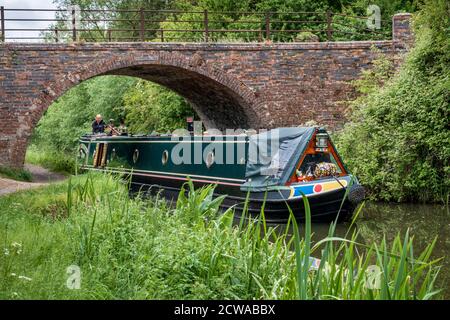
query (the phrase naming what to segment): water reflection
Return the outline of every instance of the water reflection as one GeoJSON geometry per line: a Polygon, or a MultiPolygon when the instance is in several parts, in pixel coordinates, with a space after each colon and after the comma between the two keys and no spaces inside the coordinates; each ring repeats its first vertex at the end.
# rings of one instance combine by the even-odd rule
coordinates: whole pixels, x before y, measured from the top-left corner
{"type": "Polygon", "coordinates": [[[399,233],[403,236],[409,227],[410,233],[414,238],[413,243],[416,254],[421,251],[437,237],[437,241],[433,253],[434,258],[445,257],[441,263],[442,267],[438,280],[437,286],[445,290],[444,295],[448,300],[450,296],[450,223],[450,212],[448,207],[436,205],[400,204],[370,203],[366,203],[362,216],[357,223],[357,227],[365,243],[380,242],[385,234],[388,242],[392,242],[393,238],[399,233]]]}

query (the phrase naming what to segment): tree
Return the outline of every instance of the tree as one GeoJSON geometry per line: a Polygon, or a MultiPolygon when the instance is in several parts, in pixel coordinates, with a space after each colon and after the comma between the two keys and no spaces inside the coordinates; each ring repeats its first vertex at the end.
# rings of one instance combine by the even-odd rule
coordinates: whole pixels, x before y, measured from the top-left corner
{"type": "Polygon", "coordinates": [[[361,80],[357,83],[357,87],[363,94],[353,104],[352,121],[345,126],[343,132],[339,134],[337,143],[350,168],[358,175],[362,183],[368,187],[373,198],[390,201],[447,201],[450,188],[450,131],[448,120],[450,116],[450,38],[448,34],[450,27],[449,19],[450,5],[444,0],[427,0],[414,19],[416,43],[398,74],[386,81],[386,68],[380,68],[364,75],[366,80],[371,78],[373,82],[361,80]],[[375,85],[379,81],[385,85],[375,85]]]}
{"type": "Polygon", "coordinates": [[[104,76],[91,79],[82,83],[71,89],[51,105],[36,127],[32,141],[36,144],[58,150],[70,152],[76,147],[80,136],[91,131],[90,125],[96,114],[101,114],[106,121],[111,118],[116,120],[124,115],[123,110],[123,96],[138,80],[134,78],[115,76],[104,76]]]}
{"type": "Polygon", "coordinates": [[[170,132],[179,128],[185,128],[186,122],[186,117],[196,115],[189,103],[183,98],[174,92],[156,84],[142,80],[124,95],[124,111],[126,115],[126,121],[132,133],[150,133],[153,131],[158,131],[163,133],[170,132]]]}

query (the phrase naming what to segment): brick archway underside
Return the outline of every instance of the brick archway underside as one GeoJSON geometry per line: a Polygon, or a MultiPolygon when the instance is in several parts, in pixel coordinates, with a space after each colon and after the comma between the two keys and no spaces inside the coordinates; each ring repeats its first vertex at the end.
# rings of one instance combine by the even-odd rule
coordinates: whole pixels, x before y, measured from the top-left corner
{"type": "Polygon", "coordinates": [[[127,67],[110,71],[104,74],[111,75],[116,75],[131,76],[140,78],[157,83],[170,89],[177,93],[189,101],[207,128],[227,129],[244,128],[249,128],[257,122],[256,115],[251,109],[250,102],[245,100],[242,96],[225,85],[214,80],[200,73],[168,65],[157,65],[147,64],[142,65],[127,67]]]}
{"type": "Polygon", "coordinates": [[[115,57],[96,60],[62,76],[58,81],[52,81],[46,84],[44,90],[33,102],[32,122],[34,127],[50,105],[68,90],[83,81],[96,76],[109,75],[133,76],[157,83],[166,87],[179,94],[189,101],[207,128],[227,129],[246,128],[256,128],[260,126],[261,120],[256,110],[258,102],[256,95],[249,87],[235,77],[207,63],[200,55],[186,56],[175,52],[170,53],[161,53],[156,56],[146,54],[122,57],[115,57]]]}

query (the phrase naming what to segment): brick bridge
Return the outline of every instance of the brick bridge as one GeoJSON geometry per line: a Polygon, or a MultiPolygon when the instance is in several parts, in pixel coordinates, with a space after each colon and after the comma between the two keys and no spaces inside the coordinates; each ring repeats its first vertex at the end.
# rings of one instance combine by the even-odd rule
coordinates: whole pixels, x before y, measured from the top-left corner
{"type": "Polygon", "coordinates": [[[411,40],[409,25],[410,14],[400,14],[393,17],[393,41],[290,43],[203,44],[121,43],[28,44],[18,43],[0,43],[0,165],[20,167],[23,163],[28,142],[34,128],[48,107],[69,89],[87,79],[102,75],[121,75],[134,76],[155,82],[173,90],[191,102],[194,108],[207,127],[226,128],[266,128],[298,125],[312,119],[337,129],[345,122],[344,113],[345,105],[341,103],[354,95],[349,81],[357,79],[362,69],[369,68],[374,55],[371,47],[376,46],[384,53],[397,57],[406,50],[411,40]]]}

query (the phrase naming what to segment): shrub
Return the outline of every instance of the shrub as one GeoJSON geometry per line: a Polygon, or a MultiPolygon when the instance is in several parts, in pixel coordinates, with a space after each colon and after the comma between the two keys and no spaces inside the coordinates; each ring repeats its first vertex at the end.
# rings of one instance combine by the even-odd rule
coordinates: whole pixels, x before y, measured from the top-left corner
{"type": "Polygon", "coordinates": [[[449,28],[448,11],[448,3],[440,0],[429,0],[425,5],[415,19],[416,45],[409,54],[398,74],[391,76],[389,62],[384,59],[378,60],[371,71],[364,72],[361,80],[355,83],[357,89],[362,95],[351,104],[351,120],[337,137],[337,144],[348,165],[369,189],[372,198],[390,201],[410,201],[445,202],[450,189],[450,131],[448,126],[450,97],[450,37],[444,35],[449,28]]]}

